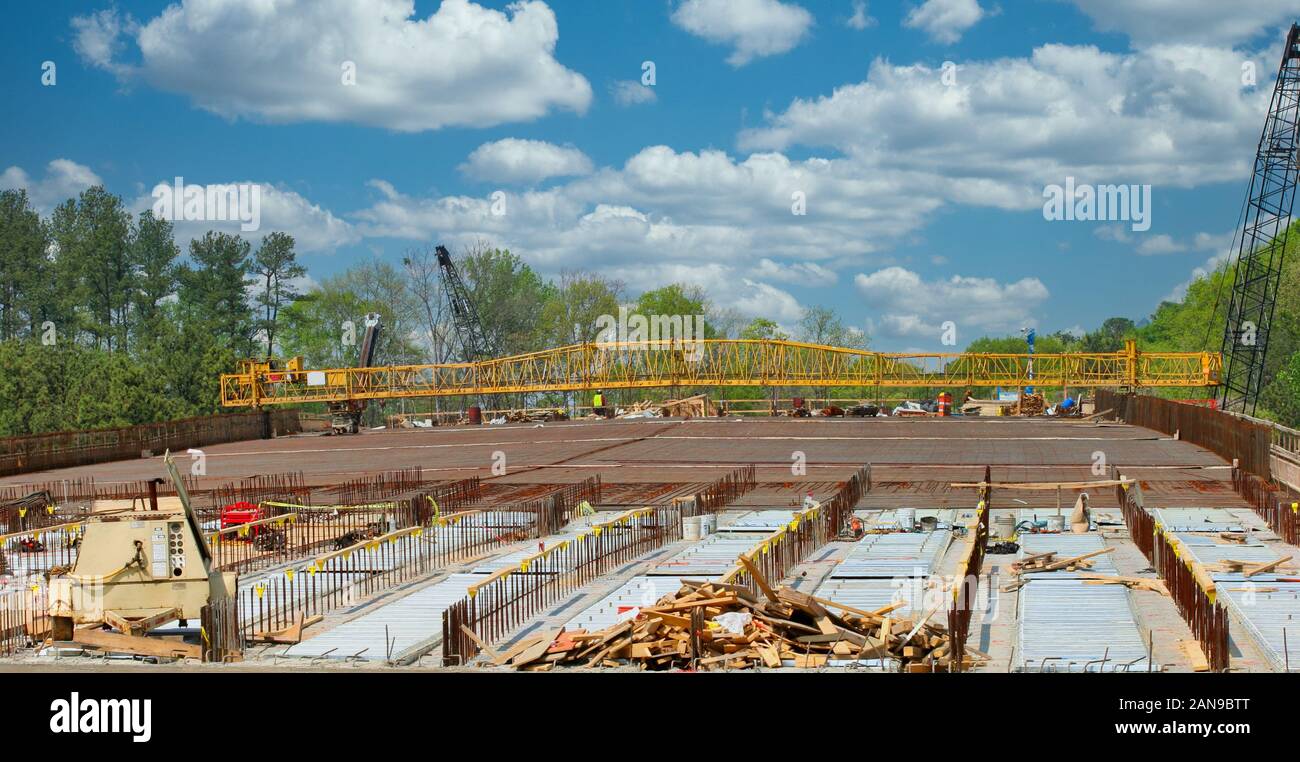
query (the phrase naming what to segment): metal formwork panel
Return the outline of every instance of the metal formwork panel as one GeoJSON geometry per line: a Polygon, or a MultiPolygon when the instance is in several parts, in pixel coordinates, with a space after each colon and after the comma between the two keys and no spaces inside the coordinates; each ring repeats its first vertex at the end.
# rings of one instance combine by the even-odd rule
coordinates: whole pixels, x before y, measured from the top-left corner
{"type": "Polygon", "coordinates": [[[952,539],[952,532],[942,531],[869,535],[858,542],[847,557],[832,570],[831,578],[884,578],[928,576],[934,573],[952,539]]]}
{"type": "Polygon", "coordinates": [[[578,533],[565,533],[557,535],[551,535],[541,540],[536,541],[520,549],[505,555],[483,561],[472,569],[474,573],[483,574],[490,574],[507,567],[518,566],[524,559],[551,548],[565,541],[572,541],[576,539],[578,533]]]}
{"type": "Polygon", "coordinates": [[[1167,531],[1180,532],[1219,532],[1223,531],[1238,532],[1245,530],[1242,522],[1230,509],[1212,508],[1158,508],[1151,511],[1156,522],[1164,527],[1167,531]]]}
{"type": "Polygon", "coordinates": [[[761,532],[770,533],[789,525],[794,519],[795,511],[783,510],[761,510],[747,513],[724,525],[718,525],[717,532],[761,532]]]}
{"type": "Polygon", "coordinates": [[[1145,671],[1149,669],[1147,643],[1135,620],[1128,592],[1123,586],[1091,585],[1076,579],[1049,579],[1040,576],[1030,580],[1020,591],[1016,671],[1051,671],[1090,672],[1145,671]]]}
{"type": "Polygon", "coordinates": [[[1268,581],[1267,586],[1258,586],[1235,580],[1217,582],[1216,589],[1218,600],[1224,604],[1235,621],[1240,624],[1264,653],[1274,671],[1300,672],[1300,643],[1296,642],[1300,635],[1300,583],[1268,581]]]}
{"type": "MultiPolygon", "coordinates": [[[[1226,560],[1232,560],[1258,564],[1266,563],[1279,559],[1279,554],[1270,547],[1257,541],[1246,544],[1232,543],[1215,543],[1212,538],[1177,532],[1178,537],[1196,562],[1208,567],[1212,567],[1226,560]]],[[[1240,572],[1232,573],[1212,568],[1206,568],[1214,580],[1243,578],[1240,572]]],[[[1253,575],[1257,582],[1275,575],[1253,575]]]]}
{"type": "MultiPolygon", "coordinates": [[[[938,602],[945,600],[942,592],[928,588],[928,579],[924,577],[901,577],[892,579],[870,578],[829,578],[813,593],[816,597],[866,611],[874,611],[888,606],[901,601],[903,606],[890,613],[891,616],[913,618],[923,615],[938,602]]],[[[942,608],[930,618],[933,621],[946,615],[946,609],[942,608]]]]}
{"type": "Polygon", "coordinates": [[[657,576],[699,577],[710,578],[724,574],[736,565],[739,556],[750,550],[770,534],[766,533],[737,533],[714,534],[692,545],[659,564],[650,574],[657,576]]]}
{"type": "MultiPolygon", "coordinates": [[[[1020,547],[1018,558],[1049,552],[1056,552],[1055,560],[1061,560],[1105,549],[1106,545],[1099,534],[1047,533],[1043,534],[1023,534],[1018,537],[1020,547]]],[[[1087,559],[1093,562],[1092,568],[1085,570],[1090,573],[1113,574],[1118,573],[1109,554],[1103,554],[1087,559]]],[[[1048,572],[1024,572],[1024,576],[1045,577],[1073,577],[1076,573],[1063,570],[1048,572]]]]}
{"type": "Polygon", "coordinates": [[[384,661],[390,654],[394,657],[441,635],[443,611],[467,596],[469,586],[485,577],[479,574],[455,574],[442,581],[411,593],[290,647],[284,655],[298,657],[355,658],[372,661],[384,661]]]}
{"type": "Polygon", "coordinates": [[[632,610],[652,605],[664,596],[678,591],[682,585],[679,577],[642,575],[634,577],[592,605],[575,615],[566,625],[567,630],[582,628],[590,632],[595,632],[616,624],[632,610]]]}

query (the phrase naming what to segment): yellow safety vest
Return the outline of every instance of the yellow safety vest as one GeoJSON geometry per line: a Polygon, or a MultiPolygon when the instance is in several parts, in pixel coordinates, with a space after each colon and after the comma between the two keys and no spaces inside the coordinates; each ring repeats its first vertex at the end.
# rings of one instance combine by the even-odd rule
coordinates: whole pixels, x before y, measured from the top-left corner
{"type": "Polygon", "coordinates": [[[603,407],[603,395],[599,394],[594,395],[593,406],[596,407],[603,407]]]}

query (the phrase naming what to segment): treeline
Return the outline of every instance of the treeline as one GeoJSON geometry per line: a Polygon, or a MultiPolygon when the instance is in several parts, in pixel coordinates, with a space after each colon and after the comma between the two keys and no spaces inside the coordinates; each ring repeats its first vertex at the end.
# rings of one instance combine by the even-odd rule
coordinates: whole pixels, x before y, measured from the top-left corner
{"type": "MultiPolygon", "coordinates": [[[[407,250],[399,267],[378,258],[364,259],[344,272],[311,283],[288,234],[275,231],[255,240],[211,230],[180,251],[172,223],[147,211],[134,216],[119,197],[96,186],[61,204],[45,218],[33,208],[25,189],[0,191],[0,391],[6,404],[0,407],[0,436],[131,425],[219,412],[219,376],[235,370],[239,358],[301,355],[310,368],[354,365],[365,314],[379,313],[384,325],[376,357],[383,365],[467,360],[454,328],[433,246],[407,250]]],[[[736,311],[715,306],[701,288],[677,283],[629,298],[625,284],[591,272],[565,272],[555,279],[544,278],[516,255],[481,242],[462,251],[457,263],[492,344],[504,355],[597,339],[602,315],[618,315],[620,305],[643,315],[705,315],[704,337],[791,338],[843,346],[866,347],[866,336],[845,324],[833,310],[816,306],[806,311],[793,336],[785,336],[772,320],[744,320],[736,311]]]]}

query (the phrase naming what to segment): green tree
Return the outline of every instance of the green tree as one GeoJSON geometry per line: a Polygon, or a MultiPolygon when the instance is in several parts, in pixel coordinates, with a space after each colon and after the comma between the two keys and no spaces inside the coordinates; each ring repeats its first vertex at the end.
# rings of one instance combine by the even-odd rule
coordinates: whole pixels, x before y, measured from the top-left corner
{"type": "Polygon", "coordinates": [[[565,271],[561,275],[559,283],[551,292],[541,311],[539,336],[547,346],[557,346],[594,341],[599,331],[596,320],[603,315],[617,316],[624,284],[593,273],[565,271]]]}
{"type": "Polygon", "coordinates": [[[823,306],[814,306],[805,309],[799,323],[799,341],[823,345],[855,349],[867,349],[868,342],[865,332],[850,326],[846,326],[834,310],[823,306]]]}
{"type": "Polygon", "coordinates": [[[0,191],[0,341],[36,332],[45,316],[44,304],[49,265],[46,254],[49,243],[47,233],[38,213],[31,207],[25,189],[0,191]]]}
{"type": "Polygon", "coordinates": [[[136,328],[137,333],[146,344],[156,340],[162,329],[158,324],[163,318],[163,300],[177,291],[177,262],[180,252],[173,238],[173,226],[170,221],[154,217],[150,210],[140,215],[134,227],[131,244],[133,251],[132,258],[138,269],[132,298],[134,304],[136,328]]]}
{"type": "Polygon", "coordinates": [[[551,299],[556,288],[545,281],[521,259],[507,250],[492,248],[479,244],[469,250],[458,266],[470,292],[485,333],[501,355],[516,354],[533,350],[541,328],[539,307],[551,299]]]}
{"type": "Polygon", "coordinates": [[[789,336],[780,329],[777,323],[767,318],[754,318],[747,326],[740,331],[739,338],[749,340],[788,340],[789,336]]]}
{"type": "Polygon", "coordinates": [[[271,357],[274,349],[279,312],[285,305],[302,296],[293,287],[292,280],[306,275],[306,269],[296,261],[293,236],[280,232],[274,232],[265,237],[253,257],[252,271],[258,278],[262,287],[257,296],[257,302],[262,311],[258,326],[265,336],[267,357],[271,357]]]}
{"type": "Polygon", "coordinates": [[[238,236],[209,230],[202,238],[191,241],[189,255],[194,265],[183,265],[179,271],[180,300],[187,310],[186,318],[197,322],[238,353],[251,356],[253,352],[251,346],[253,323],[252,311],[248,303],[246,290],[251,265],[249,256],[250,244],[238,236]]]}
{"type": "Polygon", "coordinates": [[[136,269],[131,244],[131,219],[120,198],[109,193],[101,186],[94,186],[56,208],[51,224],[57,248],[57,259],[63,282],[59,284],[70,301],[62,311],[75,320],[73,330],[88,333],[94,345],[112,351],[125,349],[136,269]]]}

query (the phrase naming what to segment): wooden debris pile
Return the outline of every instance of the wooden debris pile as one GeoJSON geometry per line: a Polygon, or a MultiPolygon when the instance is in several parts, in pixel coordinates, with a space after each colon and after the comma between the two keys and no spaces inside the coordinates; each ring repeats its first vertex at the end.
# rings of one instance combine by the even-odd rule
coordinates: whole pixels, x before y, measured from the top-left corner
{"type": "MultiPolygon", "coordinates": [[[[908,672],[944,671],[949,667],[951,646],[946,627],[927,618],[917,621],[893,613],[902,603],[871,611],[859,610],[782,587],[758,597],[744,587],[722,583],[684,580],[680,590],[639,611],[635,617],[597,632],[579,630],[542,633],[493,658],[492,664],[532,671],[546,671],[558,666],[580,666],[589,668],[633,666],[643,670],[693,669],[704,670],[793,667],[812,668],[825,666],[832,660],[882,662],[908,672]]],[[[967,649],[966,667],[982,656],[967,649]]]]}
{"type": "Polygon", "coordinates": [[[569,418],[566,412],[560,409],[512,409],[501,414],[507,423],[564,421],[569,418]]]}

